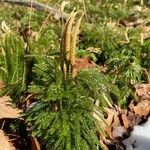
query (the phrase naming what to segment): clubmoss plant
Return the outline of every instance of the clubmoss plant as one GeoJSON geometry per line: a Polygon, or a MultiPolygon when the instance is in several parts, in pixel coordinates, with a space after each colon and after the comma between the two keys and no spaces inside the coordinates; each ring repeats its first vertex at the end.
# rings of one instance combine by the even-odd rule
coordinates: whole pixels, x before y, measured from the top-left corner
{"type": "MultiPolygon", "coordinates": [[[[109,82],[110,80],[99,73],[98,69],[84,70],[75,76],[74,76],[73,72],[75,61],[75,55],[77,36],[79,32],[79,28],[81,21],[83,15],[79,18],[73,30],[73,24],[72,19],[74,20],[77,12],[72,12],[67,21],[63,29],[62,34],[61,47],[59,56],[53,58],[44,56],[40,58],[37,64],[36,63],[34,69],[35,77],[33,83],[30,88],[30,92],[36,93],[38,102],[32,108],[28,110],[27,115],[27,119],[28,123],[32,126],[31,131],[32,129],[34,135],[42,139],[45,144],[47,149],[60,150],[95,150],[100,144],[97,135],[97,131],[103,132],[102,130],[97,128],[96,121],[93,115],[94,109],[99,111],[101,115],[104,106],[106,106],[110,103],[112,90],[110,89],[115,89],[109,82]],[[94,102],[98,100],[100,105],[95,106],[94,102]],[[68,25],[71,21],[72,27],[68,29],[68,25]]],[[[117,91],[113,90],[114,94],[117,91]]]]}

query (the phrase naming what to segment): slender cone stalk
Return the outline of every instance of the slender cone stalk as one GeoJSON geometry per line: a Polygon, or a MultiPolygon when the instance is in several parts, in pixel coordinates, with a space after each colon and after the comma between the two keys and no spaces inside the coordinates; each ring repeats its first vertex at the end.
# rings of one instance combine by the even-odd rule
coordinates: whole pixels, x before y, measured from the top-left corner
{"type": "MultiPolygon", "coordinates": [[[[67,20],[65,26],[63,20],[62,21],[62,28],[61,39],[60,56],[60,63],[61,69],[64,75],[64,79],[66,79],[67,75],[71,74],[73,77],[73,67],[75,63],[75,53],[76,49],[77,37],[79,33],[79,29],[83,15],[79,18],[73,30],[73,25],[75,18],[77,14],[77,12],[74,12],[74,9],[70,14],[67,20]]],[[[65,4],[64,4],[61,9],[62,13],[64,10],[65,4]]]]}
{"type": "Polygon", "coordinates": [[[71,65],[72,67],[71,66],[72,76],[73,74],[73,68],[75,64],[75,55],[76,49],[77,37],[79,33],[79,29],[83,15],[82,13],[82,15],[78,20],[74,30],[72,33],[72,36],[70,49],[69,53],[70,51],[69,55],[70,59],[69,57],[71,65]]]}
{"type": "MultiPolygon", "coordinates": [[[[65,31],[65,26],[64,19],[62,16],[61,23],[62,29],[61,34],[61,38],[60,53],[60,67],[63,73],[65,79],[66,74],[66,70],[65,59],[65,39],[64,35],[65,31]]],[[[62,14],[63,14],[65,7],[69,2],[66,2],[64,1],[61,6],[61,10],[60,8],[62,14]]]]}
{"type": "Polygon", "coordinates": [[[65,38],[64,36],[65,40],[64,38],[65,42],[65,48],[66,60],[69,60],[69,55],[71,40],[71,33],[74,20],[77,13],[78,12],[73,12],[75,13],[72,13],[67,23],[66,22],[65,31],[65,38]]]}

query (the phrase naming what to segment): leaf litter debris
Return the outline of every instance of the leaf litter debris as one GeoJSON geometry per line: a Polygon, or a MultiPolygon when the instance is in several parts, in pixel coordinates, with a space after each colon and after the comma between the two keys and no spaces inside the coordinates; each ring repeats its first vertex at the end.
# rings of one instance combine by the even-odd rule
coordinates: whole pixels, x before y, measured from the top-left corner
{"type": "MultiPolygon", "coordinates": [[[[114,106],[109,108],[105,108],[107,116],[107,118],[104,118],[105,123],[102,125],[105,132],[108,135],[107,138],[102,137],[100,134],[101,138],[99,138],[103,141],[104,147],[105,150],[109,149],[108,147],[113,144],[116,145],[116,148],[114,149],[117,149],[117,144],[121,141],[122,142],[125,138],[129,137],[131,131],[133,130],[134,126],[139,124],[144,123],[143,120],[146,120],[148,117],[150,113],[150,83],[146,84],[138,84],[134,86],[135,88],[135,94],[138,96],[139,100],[139,101],[135,103],[136,102],[131,101],[127,109],[121,109],[119,106],[115,105],[114,106]]],[[[123,146],[119,146],[118,150],[119,149],[123,148],[123,146]]]]}

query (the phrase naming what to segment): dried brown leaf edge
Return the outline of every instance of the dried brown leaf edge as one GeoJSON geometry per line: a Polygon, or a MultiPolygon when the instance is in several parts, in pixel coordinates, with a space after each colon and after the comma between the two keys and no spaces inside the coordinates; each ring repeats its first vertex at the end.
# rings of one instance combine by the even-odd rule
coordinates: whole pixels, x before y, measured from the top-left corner
{"type": "Polygon", "coordinates": [[[10,97],[8,96],[4,96],[0,98],[0,119],[7,118],[13,118],[11,119],[16,118],[22,119],[21,118],[22,114],[21,116],[22,110],[19,109],[14,107],[12,103],[12,101],[10,97]]]}
{"type": "Polygon", "coordinates": [[[1,131],[0,129],[0,150],[15,150],[15,148],[12,144],[9,139],[5,134],[2,129],[1,131]]]}

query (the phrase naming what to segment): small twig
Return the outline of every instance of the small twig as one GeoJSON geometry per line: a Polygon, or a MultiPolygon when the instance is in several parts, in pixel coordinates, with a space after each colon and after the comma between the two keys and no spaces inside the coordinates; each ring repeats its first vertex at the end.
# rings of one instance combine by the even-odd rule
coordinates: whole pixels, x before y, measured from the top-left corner
{"type": "Polygon", "coordinates": [[[141,45],[144,45],[144,36],[142,32],[141,35],[141,40],[140,41],[141,45]]]}
{"type": "Polygon", "coordinates": [[[35,41],[37,41],[42,30],[48,21],[49,18],[51,14],[49,13],[43,23],[39,30],[39,31],[36,36],[35,41]]]}
{"type": "Polygon", "coordinates": [[[86,19],[88,19],[86,11],[85,1],[83,0],[82,0],[84,12],[86,19]]]}
{"type": "Polygon", "coordinates": [[[60,0],[58,0],[53,7],[55,8],[59,3],[60,2],[62,1],[60,0]]]}
{"type": "Polygon", "coordinates": [[[31,5],[33,6],[32,7],[40,11],[44,11],[48,13],[49,13],[54,16],[54,18],[58,20],[63,16],[64,20],[65,19],[69,16],[65,13],[62,14],[62,12],[54,8],[39,2],[35,1],[34,0],[32,4],[31,4],[31,0],[0,0],[0,3],[8,3],[13,4],[26,6],[31,7],[31,5]]]}
{"type": "Polygon", "coordinates": [[[5,119],[2,124],[1,128],[2,130],[5,124],[5,119]]]}
{"type": "Polygon", "coordinates": [[[31,4],[29,17],[29,31],[30,33],[31,26],[31,22],[32,12],[32,8],[33,0],[30,0],[31,4]]]}
{"type": "MultiPolygon", "coordinates": [[[[11,136],[16,137],[15,139],[21,137],[21,136],[13,134],[7,134],[7,136],[11,136]]],[[[14,139],[10,139],[13,140],[14,140],[14,139]]]]}

